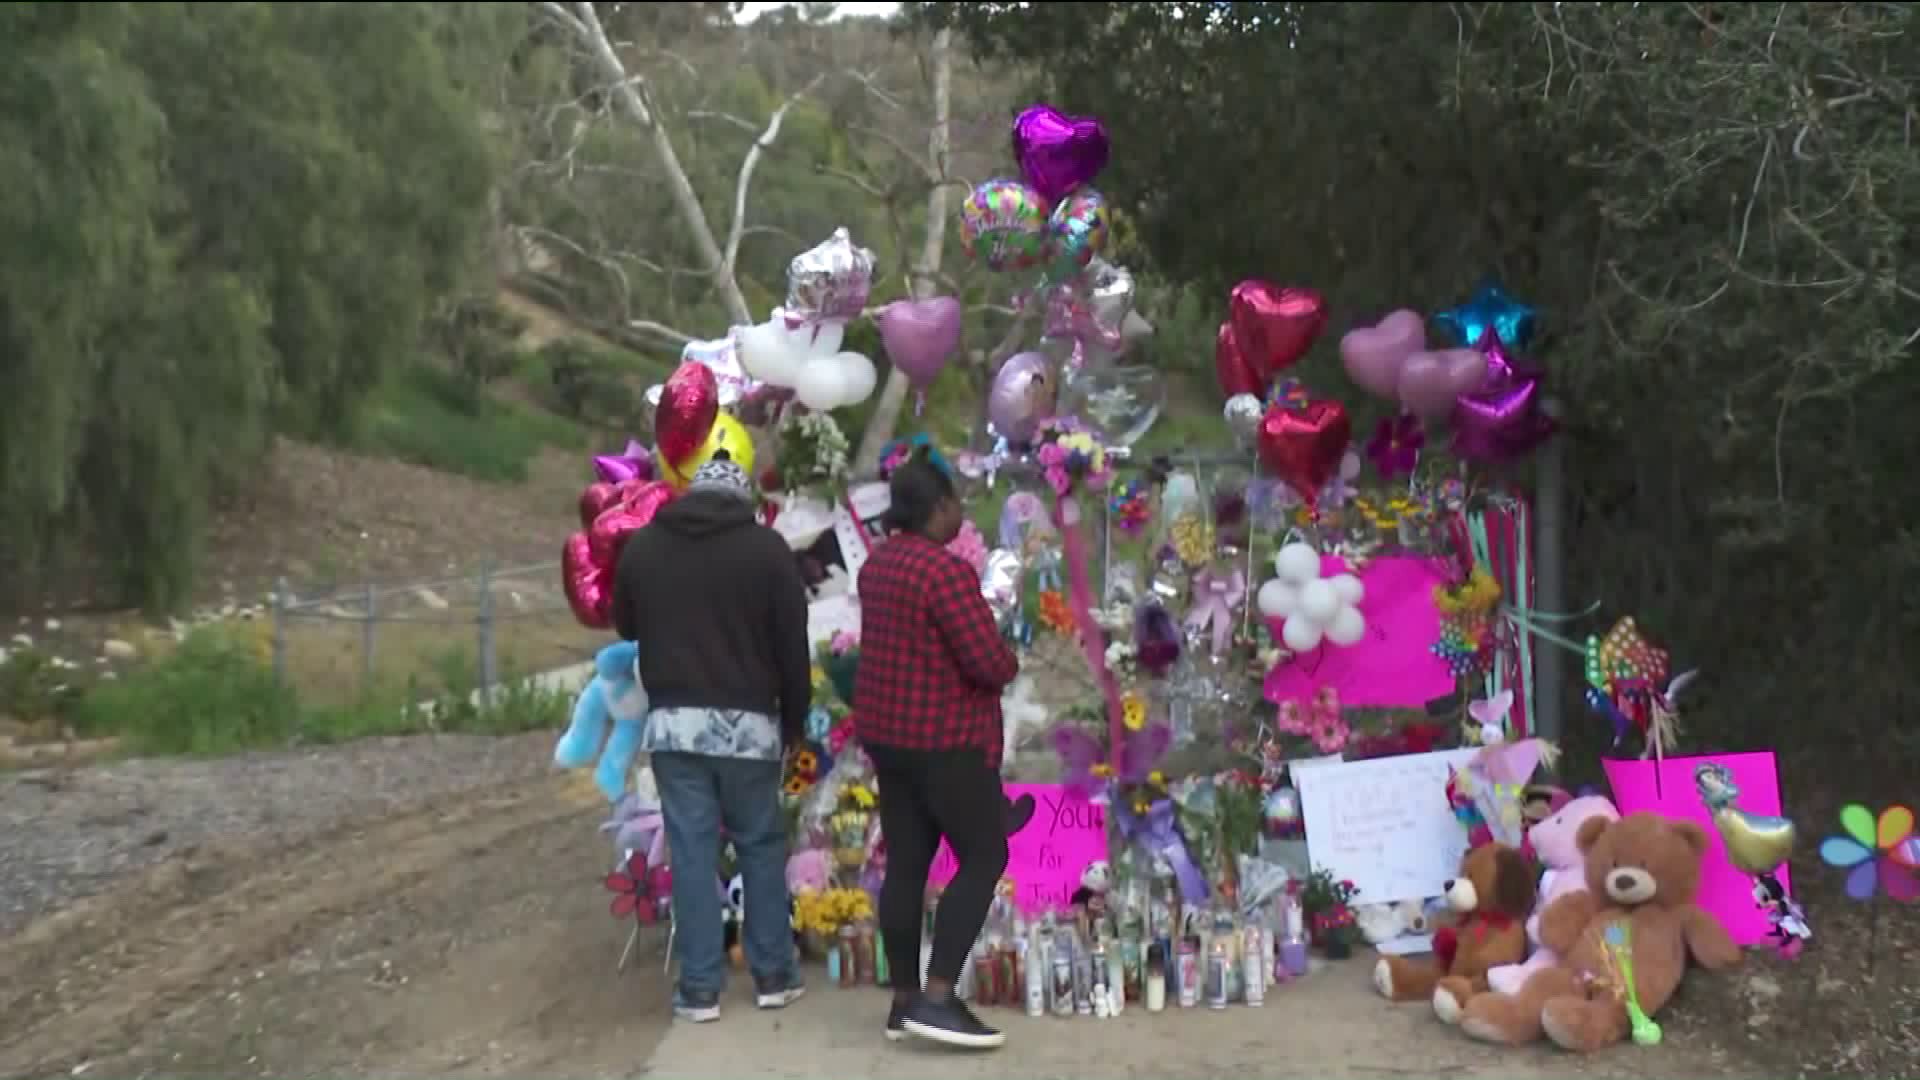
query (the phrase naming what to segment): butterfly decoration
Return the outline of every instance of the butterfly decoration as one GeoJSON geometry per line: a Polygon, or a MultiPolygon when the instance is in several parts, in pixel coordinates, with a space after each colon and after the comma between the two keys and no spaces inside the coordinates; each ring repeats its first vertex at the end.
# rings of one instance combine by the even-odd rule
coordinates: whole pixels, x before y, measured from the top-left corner
{"type": "Polygon", "coordinates": [[[1826,837],[1820,845],[1820,856],[1827,864],[1849,871],[1845,884],[1846,895],[1857,901],[1870,900],[1880,891],[1898,902],[1920,901],[1920,840],[1914,836],[1915,813],[1903,805],[1884,809],[1877,821],[1865,806],[1853,803],[1843,808],[1840,815],[1843,834],[1826,837]]]}
{"type": "Polygon", "coordinates": [[[1516,697],[1511,689],[1504,689],[1488,698],[1474,701],[1468,705],[1469,715],[1478,727],[1479,740],[1483,745],[1492,746],[1505,742],[1509,717],[1516,697]]]}
{"type": "Polygon", "coordinates": [[[1096,802],[1104,801],[1110,781],[1137,783],[1147,780],[1171,745],[1173,732],[1163,723],[1153,723],[1127,735],[1122,746],[1117,774],[1099,740],[1080,727],[1070,723],[1062,723],[1052,730],[1051,741],[1064,766],[1064,785],[1069,792],[1096,802]]]}

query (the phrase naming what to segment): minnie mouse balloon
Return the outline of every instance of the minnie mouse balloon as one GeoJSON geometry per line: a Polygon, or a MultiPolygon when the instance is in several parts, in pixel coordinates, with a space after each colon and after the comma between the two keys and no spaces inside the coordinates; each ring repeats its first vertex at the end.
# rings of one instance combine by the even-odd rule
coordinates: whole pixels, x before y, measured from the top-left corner
{"type": "Polygon", "coordinates": [[[810,360],[801,367],[794,386],[796,399],[807,408],[823,412],[837,408],[844,404],[850,389],[842,367],[835,358],[810,360]]]}
{"type": "Polygon", "coordinates": [[[1013,443],[1024,443],[1032,438],[1040,422],[1053,414],[1057,396],[1057,386],[1046,357],[1037,352],[1025,352],[1009,358],[997,374],[990,392],[988,407],[989,420],[998,434],[1013,443]]]}
{"type": "Polygon", "coordinates": [[[843,406],[857,405],[870,397],[877,386],[877,374],[875,366],[868,357],[860,353],[848,351],[839,353],[835,358],[841,367],[846,389],[843,406]]]}

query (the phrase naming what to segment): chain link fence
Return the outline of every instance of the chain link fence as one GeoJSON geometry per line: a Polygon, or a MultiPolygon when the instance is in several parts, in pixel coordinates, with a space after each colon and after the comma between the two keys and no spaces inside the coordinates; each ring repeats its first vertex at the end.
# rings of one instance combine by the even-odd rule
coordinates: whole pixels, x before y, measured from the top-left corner
{"type": "Polygon", "coordinates": [[[370,583],[307,596],[284,579],[277,584],[271,607],[271,651],[275,677],[310,700],[328,704],[403,694],[409,699],[488,692],[537,675],[585,663],[607,642],[607,634],[579,626],[565,599],[558,562],[496,568],[485,565],[466,575],[400,584],[370,583]]]}

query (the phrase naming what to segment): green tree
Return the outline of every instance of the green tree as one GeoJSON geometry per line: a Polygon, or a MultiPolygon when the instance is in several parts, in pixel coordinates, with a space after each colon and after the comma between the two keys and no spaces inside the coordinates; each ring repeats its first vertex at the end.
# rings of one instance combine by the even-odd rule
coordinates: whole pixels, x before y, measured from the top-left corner
{"type": "Polygon", "coordinates": [[[118,576],[102,590],[166,607],[185,597],[204,514],[214,499],[242,482],[276,426],[305,434],[346,430],[362,397],[391,368],[414,360],[428,316],[464,283],[486,238],[494,159],[482,112],[449,64],[450,49],[503,52],[519,14],[514,5],[185,3],[71,5],[21,2],[0,9],[0,227],[0,509],[15,584],[31,580],[57,546],[88,537],[118,576]]]}
{"type": "MultiPolygon", "coordinates": [[[[1114,135],[1114,160],[1100,186],[1138,222],[1145,264],[1214,298],[1244,276],[1315,285],[1330,295],[1335,330],[1401,305],[1436,311],[1492,272],[1541,309],[1548,336],[1538,351],[1567,410],[1571,592],[1631,613],[1722,687],[1698,735],[1743,746],[1858,742],[1911,698],[1903,657],[1920,648],[1920,620],[1910,602],[1920,568],[1920,521],[1903,475],[1919,388],[1920,292],[1898,268],[1913,264],[1920,164],[1913,140],[1920,93],[1913,4],[1043,4],[907,4],[910,19],[963,30],[978,55],[1025,64],[1036,92],[1071,112],[1101,115],[1114,135]],[[1858,719],[1805,728],[1814,713],[1858,719]],[[1809,661],[1781,664],[1782,649],[1809,661]]],[[[1352,403],[1364,400],[1338,373],[1331,332],[1300,370],[1311,383],[1352,403]]]]}

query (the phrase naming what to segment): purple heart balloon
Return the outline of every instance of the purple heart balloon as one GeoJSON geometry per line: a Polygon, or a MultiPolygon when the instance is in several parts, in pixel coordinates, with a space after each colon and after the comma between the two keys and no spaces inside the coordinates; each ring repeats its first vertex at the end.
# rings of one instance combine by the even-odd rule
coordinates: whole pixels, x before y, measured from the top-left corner
{"type": "Polygon", "coordinates": [[[1410,355],[1425,349],[1426,343],[1425,322],[1417,312],[1403,309],[1392,312],[1375,325],[1355,328],[1342,337],[1339,348],[1345,370],[1356,384],[1375,395],[1391,399],[1395,397],[1403,365],[1410,355]]]}
{"type": "Polygon", "coordinates": [[[1406,357],[1397,383],[1397,395],[1403,407],[1421,416],[1432,417],[1445,414],[1459,396],[1479,390],[1488,384],[1489,363],[1487,357],[1474,349],[1450,349],[1435,352],[1417,351],[1406,357]]]}
{"type": "Polygon", "coordinates": [[[1021,111],[1014,123],[1012,131],[1013,153],[1028,184],[1051,204],[1058,201],[1080,186],[1091,182],[1108,164],[1110,148],[1108,135],[1100,119],[1089,117],[1070,117],[1047,105],[1032,105],[1021,111]]]}
{"type": "Polygon", "coordinates": [[[1016,354],[1005,362],[995,377],[988,400],[988,415],[995,431],[1012,443],[1025,443],[1032,438],[1040,421],[1053,414],[1057,395],[1057,385],[1047,357],[1037,351],[1016,354]]]}
{"type": "Polygon", "coordinates": [[[894,366],[906,374],[916,388],[923,389],[937,377],[960,342],[962,323],[962,306],[956,298],[934,297],[925,299],[899,301],[883,306],[875,316],[884,347],[894,366]]]}

